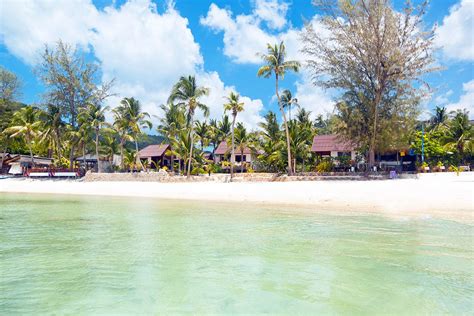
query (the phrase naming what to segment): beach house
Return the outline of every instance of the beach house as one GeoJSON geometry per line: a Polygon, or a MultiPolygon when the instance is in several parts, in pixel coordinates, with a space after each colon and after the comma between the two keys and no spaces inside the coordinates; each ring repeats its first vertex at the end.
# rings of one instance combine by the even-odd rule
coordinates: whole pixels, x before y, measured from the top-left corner
{"type": "Polygon", "coordinates": [[[341,139],[338,135],[334,134],[329,135],[320,135],[314,136],[311,151],[316,154],[322,157],[328,157],[335,158],[343,156],[348,156],[352,160],[356,160],[356,154],[355,145],[351,144],[351,143],[341,139]]]}
{"type": "Polygon", "coordinates": [[[166,152],[172,148],[169,144],[158,144],[156,145],[150,145],[146,147],[139,151],[139,157],[142,161],[146,161],[151,169],[158,169],[166,166],[168,168],[171,166],[170,157],[166,155],[166,152]]]}
{"type": "MultiPolygon", "coordinates": [[[[215,152],[215,159],[216,163],[219,163],[223,161],[230,161],[231,150],[231,146],[228,145],[226,141],[222,141],[217,148],[215,152]]],[[[243,153],[241,152],[239,148],[235,148],[235,159],[236,165],[240,165],[240,163],[252,163],[252,153],[250,149],[251,148],[245,147],[243,153]]]]}

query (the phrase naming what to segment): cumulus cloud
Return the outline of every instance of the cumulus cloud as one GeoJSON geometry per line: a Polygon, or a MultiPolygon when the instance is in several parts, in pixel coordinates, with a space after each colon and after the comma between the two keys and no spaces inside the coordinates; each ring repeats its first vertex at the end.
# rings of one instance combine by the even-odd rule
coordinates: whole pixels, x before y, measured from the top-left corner
{"type": "MultiPolygon", "coordinates": [[[[196,74],[200,85],[208,86],[212,92],[208,99],[212,117],[219,117],[222,113],[223,96],[235,88],[226,86],[216,72],[208,73],[203,69],[203,57],[190,29],[186,18],[182,17],[170,4],[163,13],[158,12],[155,4],[149,0],[131,0],[120,6],[109,6],[100,11],[88,0],[55,1],[43,0],[34,1],[8,0],[2,4],[2,13],[0,33],[2,40],[9,51],[31,65],[36,64],[39,51],[45,43],[52,44],[60,38],[64,41],[83,49],[90,49],[102,66],[102,80],[106,82],[115,77],[114,91],[117,95],[108,99],[107,104],[113,107],[117,106],[121,98],[132,96],[140,100],[145,111],[159,115],[158,105],[166,102],[172,86],[182,75],[196,74]]],[[[249,103],[249,113],[242,115],[242,119],[249,124],[259,119],[259,112],[263,106],[260,100],[254,100],[243,96],[244,102],[249,103]]]]}
{"type": "Polygon", "coordinates": [[[280,29],[286,25],[286,15],[288,8],[288,4],[284,2],[280,2],[276,0],[255,0],[255,6],[254,13],[257,17],[266,22],[269,28],[276,29],[280,29]]]}
{"type": "Polygon", "coordinates": [[[333,113],[334,109],[334,102],[329,92],[320,87],[316,86],[312,83],[310,74],[306,71],[303,71],[302,74],[301,79],[295,83],[296,87],[296,91],[295,96],[298,100],[298,104],[311,112],[311,117],[314,119],[319,114],[325,115],[329,113],[333,113]]]}
{"type": "Polygon", "coordinates": [[[470,119],[474,119],[474,80],[470,81],[463,84],[463,94],[462,94],[457,102],[448,104],[447,109],[448,111],[452,111],[466,109],[469,111],[469,115],[470,119]]]}
{"type": "Polygon", "coordinates": [[[470,0],[462,0],[461,2],[450,9],[449,15],[446,16],[437,31],[437,45],[441,47],[444,55],[451,59],[463,61],[474,61],[474,41],[472,36],[472,32],[474,28],[474,1],[470,0]]]}
{"type": "Polygon", "coordinates": [[[90,0],[48,1],[10,0],[3,0],[1,6],[0,15],[0,36],[5,45],[11,53],[23,60],[27,64],[32,65],[37,62],[39,56],[38,51],[44,47],[44,44],[52,44],[57,41],[60,36],[63,41],[80,46],[84,49],[87,49],[91,35],[93,34],[93,29],[98,16],[98,11],[92,4],[90,0]]]}

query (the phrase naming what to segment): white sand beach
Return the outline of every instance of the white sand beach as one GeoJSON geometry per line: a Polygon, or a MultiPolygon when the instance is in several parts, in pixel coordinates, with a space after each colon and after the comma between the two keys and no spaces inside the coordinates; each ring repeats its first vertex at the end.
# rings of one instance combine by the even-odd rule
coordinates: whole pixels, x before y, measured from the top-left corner
{"type": "Polygon", "coordinates": [[[377,180],[369,181],[335,181],[247,182],[221,183],[217,182],[166,183],[152,182],[83,182],[71,180],[0,179],[0,193],[26,193],[115,196],[139,198],[137,197],[147,197],[163,199],[196,200],[248,203],[262,203],[268,205],[286,205],[289,210],[294,206],[302,207],[311,211],[328,210],[340,212],[375,212],[390,216],[426,217],[435,216],[460,219],[470,221],[474,220],[474,172],[466,172],[457,176],[453,173],[445,174],[421,174],[418,179],[377,180]]]}

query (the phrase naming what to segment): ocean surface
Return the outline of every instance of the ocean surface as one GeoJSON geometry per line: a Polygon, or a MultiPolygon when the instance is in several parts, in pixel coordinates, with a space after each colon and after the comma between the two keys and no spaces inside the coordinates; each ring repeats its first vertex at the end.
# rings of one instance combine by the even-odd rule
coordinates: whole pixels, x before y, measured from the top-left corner
{"type": "Polygon", "coordinates": [[[474,229],[473,224],[433,218],[416,219],[402,218],[394,219],[372,214],[333,213],[326,211],[246,204],[223,204],[204,202],[183,202],[138,198],[79,197],[0,194],[0,315],[29,314],[83,315],[124,314],[236,314],[318,314],[472,314],[474,309],[474,229]]]}

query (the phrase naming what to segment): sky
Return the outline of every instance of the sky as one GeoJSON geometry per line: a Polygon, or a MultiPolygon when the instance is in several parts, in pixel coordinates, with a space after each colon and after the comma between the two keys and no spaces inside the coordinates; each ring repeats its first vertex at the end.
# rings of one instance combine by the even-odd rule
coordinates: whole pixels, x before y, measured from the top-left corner
{"type": "MultiPolygon", "coordinates": [[[[27,103],[41,103],[44,88],[34,75],[34,69],[40,60],[39,55],[45,44],[52,45],[60,39],[76,47],[88,61],[100,64],[102,70],[98,81],[105,82],[115,77],[114,95],[106,101],[109,106],[116,107],[122,97],[134,97],[140,100],[145,110],[154,116],[155,122],[161,114],[158,106],[166,101],[173,84],[183,75],[196,75],[198,84],[210,88],[210,95],[203,100],[210,108],[210,118],[222,117],[225,98],[231,90],[239,93],[245,105],[245,111],[239,114],[239,121],[254,129],[268,110],[278,111],[274,95],[274,80],[258,78],[256,72],[262,63],[258,53],[265,53],[267,43],[285,42],[288,53],[287,58],[303,61],[308,58],[300,52],[299,33],[307,21],[315,21],[319,13],[309,0],[179,0],[174,1],[144,0],[0,0],[0,56],[1,66],[17,74],[23,83],[21,101],[27,103]]],[[[423,106],[424,117],[436,106],[445,106],[450,110],[466,108],[470,111],[470,118],[474,117],[474,39],[474,0],[432,0],[424,20],[426,28],[436,26],[437,63],[444,69],[425,78],[433,90],[432,96],[423,106]]],[[[310,111],[313,115],[331,113],[337,93],[313,86],[308,71],[302,69],[299,74],[288,74],[280,84],[281,89],[290,89],[300,105],[310,111]]],[[[393,0],[396,9],[405,1],[393,0]]]]}

